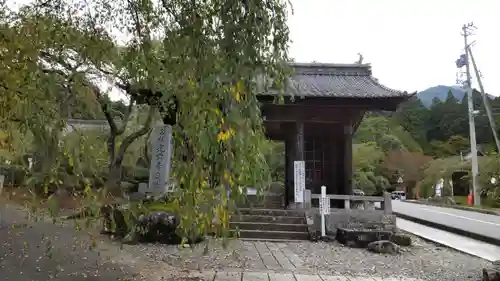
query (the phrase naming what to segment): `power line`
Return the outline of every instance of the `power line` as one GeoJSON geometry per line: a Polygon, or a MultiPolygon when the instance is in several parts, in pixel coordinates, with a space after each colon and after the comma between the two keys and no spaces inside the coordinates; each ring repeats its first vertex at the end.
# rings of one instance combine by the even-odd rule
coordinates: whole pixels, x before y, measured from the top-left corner
{"type": "Polygon", "coordinates": [[[468,51],[473,67],[475,71],[476,77],[480,90],[480,91],[485,109],[489,120],[490,125],[497,149],[497,153],[498,151],[500,154],[500,143],[496,129],[496,125],[493,116],[491,107],[489,103],[489,99],[486,95],[483,84],[482,83],[481,76],[478,69],[471,49],[469,45],[468,51]]]}

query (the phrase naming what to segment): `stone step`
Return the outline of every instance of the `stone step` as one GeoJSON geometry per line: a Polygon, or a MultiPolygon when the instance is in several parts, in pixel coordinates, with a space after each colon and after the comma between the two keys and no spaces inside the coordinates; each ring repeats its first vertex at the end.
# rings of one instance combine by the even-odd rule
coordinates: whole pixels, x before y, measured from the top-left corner
{"type": "Polygon", "coordinates": [[[232,216],[231,220],[234,222],[253,222],[272,223],[295,224],[307,224],[306,220],[304,216],[297,217],[289,216],[271,216],[249,215],[238,215],[236,214],[232,216]]]}
{"type": "Polygon", "coordinates": [[[284,207],[280,204],[282,203],[254,203],[248,202],[250,203],[243,203],[236,205],[240,208],[244,208],[263,209],[284,209],[284,207]]]}
{"type": "Polygon", "coordinates": [[[240,202],[255,202],[253,203],[262,202],[275,202],[279,203],[283,202],[283,197],[281,196],[275,195],[269,196],[261,196],[251,195],[244,198],[243,199],[242,197],[240,202]]]}
{"type": "Polygon", "coordinates": [[[302,240],[298,240],[294,239],[294,240],[285,239],[263,238],[238,238],[243,241],[256,242],[264,242],[283,243],[298,243],[302,242],[302,240]]]}
{"type": "Polygon", "coordinates": [[[302,232],[280,231],[273,231],[251,230],[241,230],[237,231],[233,230],[231,231],[236,234],[239,233],[239,238],[263,239],[268,239],[291,240],[309,240],[309,232],[302,232]]]}
{"type": "Polygon", "coordinates": [[[238,230],[252,230],[273,231],[277,231],[298,232],[307,232],[308,228],[307,224],[293,224],[273,223],[251,222],[231,222],[230,225],[231,229],[238,230]]]}
{"type": "Polygon", "coordinates": [[[304,215],[304,211],[300,210],[295,210],[273,209],[268,209],[246,208],[239,208],[235,215],[237,215],[241,214],[242,215],[266,216],[278,216],[285,217],[283,216],[298,217],[305,217],[304,215]]]}
{"type": "Polygon", "coordinates": [[[247,200],[241,200],[243,201],[237,203],[237,206],[241,208],[251,208],[272,209],[282,209],[284,208],[283,204],[283,200],[281,196],[268,196],[264,198],[262,197],[253,196],[249,196],[245,199],[247,200]]]}
{"type": "Polygon", "coordinates": [[[271,201],[277,201],[281,202],[283,200],[283,196],[281,195],[259,195],[261,196],[255,195],[247,195],[245,199],[248,201],[264,201],[262,200],[271,201]]]}

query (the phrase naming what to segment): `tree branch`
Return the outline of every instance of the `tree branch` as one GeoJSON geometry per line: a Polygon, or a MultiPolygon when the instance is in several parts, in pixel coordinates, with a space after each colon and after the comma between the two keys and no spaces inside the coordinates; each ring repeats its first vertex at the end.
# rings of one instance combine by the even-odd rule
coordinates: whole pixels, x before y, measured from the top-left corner
{"type": "Polygon", "coordinates": [[[41,57],[46,59],[57,63],[64,67],[64,68],[69,70],[73,72],[76,72],[77,69],[82,66],[85,62],[84,60],[76,63],[77,64],[73,65],[64,60],[62,57],[53,55],[46,51],[41,51],[40,54],[41,57]]]}
{"type": "Polygon", "coordinates": [[[153,130],[151,129],[150,129],[147,134],[146,138],[143,152],[144,154],[144,158],[146,162],[147,163],[149,164],[151,160],[149,156],[149,141],[153,130]]]}
{"type": "Polygon", "coordinates": [[[119,135],[123,134],[129,121],[133,108],[135,102],[135,98],[132,96],[130,96],[130,100],[126,111],[124,116],[122,120],[122,124],[120,128],[116,131],[117,135],[119,135]]]}
{"type": "Polygon", "coordinates": [[[137,131],[132,133],[126,137],[125,137],[120,146],[117,154],[115,159],[115,163],[117,162],[121,162],[129,146],[138,138],[148,133],[151,129],[153,121],[154,116],[156,112],[156,107],[154,106],[150,106],[149,112],[146,120],[143,126],[140,130],[137,131]]]}
{"type": "Polygon", "coordinates": [[[84,83],[90,88],[91,88],[95,95],[97,100],[101,106],[102,111],[110,127],[110,131],[111,135],[117,135],[118,129],[115,121],[108,107],[109,106],[110,106],[108,102],[104,100],[104,98],[99,88],[91,83],[84,83]]]}

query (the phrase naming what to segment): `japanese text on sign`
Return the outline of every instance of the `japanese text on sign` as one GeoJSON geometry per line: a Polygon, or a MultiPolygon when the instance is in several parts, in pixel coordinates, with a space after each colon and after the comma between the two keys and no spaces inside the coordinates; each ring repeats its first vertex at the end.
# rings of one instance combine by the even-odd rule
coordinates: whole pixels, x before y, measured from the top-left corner
{"type": "Polygon", "coordinates": [[[294,186],[295,196],[294,198],[296,203],[300,203],[304,202],[305,179],[305,162],[303,161],[294,161],[294,186]]]}
{"type": "Polygon", "coordinates": [[[165,125],[154,129],[153,148],[154,157],[151,160],[149,183],[146,193],[161,194],[169,191],[170,171],[171,166],[172,146],[171,142],[172,140],[172,127],[169,125],[165,125]]]}

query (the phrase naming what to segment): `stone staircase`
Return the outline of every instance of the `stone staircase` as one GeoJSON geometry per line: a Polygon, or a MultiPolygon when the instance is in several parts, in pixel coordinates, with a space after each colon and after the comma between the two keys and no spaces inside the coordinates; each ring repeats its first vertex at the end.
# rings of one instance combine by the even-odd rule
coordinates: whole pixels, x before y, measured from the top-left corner
{"type": "Polygon", "coordinates": [[[268,209],[283,209],[284,205],[283,196],[280,194],[269,194],[264,197],[255,195],[247,195],[244,202],[237,203],[238,208],[245,208],[268,209]]]}
{"type": "Polygon", "coordinates": [[[280,240],[308,240],[309,236],[307,222],[303,211],[297,210],[270,209],[252,208],[239,208],[237,212],[233,216],[230,225],[233,232],[238,237],[244,239],[273,241],[280,240]]]}

